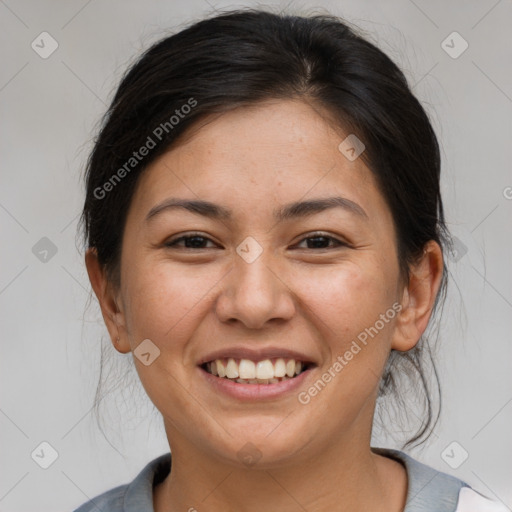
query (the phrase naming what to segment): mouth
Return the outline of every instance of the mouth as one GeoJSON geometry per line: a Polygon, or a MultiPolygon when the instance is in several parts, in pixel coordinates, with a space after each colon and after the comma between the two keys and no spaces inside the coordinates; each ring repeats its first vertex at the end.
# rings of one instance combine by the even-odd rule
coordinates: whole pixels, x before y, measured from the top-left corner
{"type": "Polygon", "coordinates": [[[281,357],[254,361],[250,359],[236,358],[231,357],[211,360],[199,365],[204,371],[218,378],[240,384],[261,384],[265,385],[276,384],[287,380],[291,380],[296,378],[304,372],[315,366],[314,363],[295,359],[281,357]]]}

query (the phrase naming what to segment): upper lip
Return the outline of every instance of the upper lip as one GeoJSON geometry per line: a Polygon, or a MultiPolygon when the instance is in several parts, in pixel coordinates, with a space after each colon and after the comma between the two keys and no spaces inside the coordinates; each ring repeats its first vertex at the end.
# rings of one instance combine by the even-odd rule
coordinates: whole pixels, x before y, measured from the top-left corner
{"type": "Polygon", "coordinates": [[[273,347],[258,348],[258,349],[239,346],[237,347],[225,348],[210,352],[203,357],[198,361],[198,365],[213,361],[217,359],[226,359],[230,358],[239,359],[246,359],[254,361],[261,361],[267,359],[277,358],[292,359],[306,363],[316,364],[313,358],[303,353],[285,348],[273,347]]]}

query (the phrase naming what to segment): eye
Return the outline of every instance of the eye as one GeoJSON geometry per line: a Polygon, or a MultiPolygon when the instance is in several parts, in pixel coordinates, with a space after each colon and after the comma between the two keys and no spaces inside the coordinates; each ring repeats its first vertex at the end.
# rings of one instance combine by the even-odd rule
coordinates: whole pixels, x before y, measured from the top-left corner
{"type": "Polygon", "coordinates": [[[300,243],[296,245],[298,247],[305,242],[306,242],[307,247],[304,248],[311,249],[332,249],[344,246],[348,246],[348,244],[337,239],[331,236],[321,233],[314,233],[309,236],[302,239],[300,243]]]}
{"type": "Polygon", "coordinates": [[[165,247],[173,247],[189,249],[206,249],[211,248],[204,245],[209,242],[213,243],[209,238],[199,234],[192,233],[188,235],[184,235],[164,243],[165,247]]]}
{"type": "MultiPolygon", "coordinates": [[[[344,246],[348,246],[348,244],[331,236],[321,233],[314,233],[309,236],[302,239],[296,246],[297,248],[316,249],[333,249],[344,246]],[[303,243],[306,243],[306,247],[304,247],[303,243]]],[[[206,245],[210,242],[214,247],[218,247],[211,239],[199,233],[192,233],[187,235],[183,235],[177,238],[170,240],[164,244],[167,247],[189,249],[208,249],[213,247],[209,247],[206,245]]]]}

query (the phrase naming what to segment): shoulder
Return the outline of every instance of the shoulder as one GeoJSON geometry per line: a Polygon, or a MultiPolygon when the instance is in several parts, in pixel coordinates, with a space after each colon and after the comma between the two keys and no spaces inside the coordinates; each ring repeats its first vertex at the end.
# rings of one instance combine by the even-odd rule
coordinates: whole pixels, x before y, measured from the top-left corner
{"type": "Polygon", "coordinates": [[[131,483],[119,486],[105,492],[89,500],[73,512],[96,512],[100,510],[103,512],[153,512],[153,487],[164,479],[169,474],[171,466],[171,454],[167,453],[158,457],[147,464],[131,483]]]}
{"type": "Polygon", "coordinates": [[[106,512],[124,512],[124,506],[123,504],[126,491],[129,485],[127,484],[110,490],[91,499],[82,505],[73,512],[91,512],[99,510],[106,512]]]}
{"type": "Polygon", "coordinates": [[[392,449],[371,447],[373,452],[392,458],[401,462],[407,471],[408,487],[404,512],[506,512],[508,509],[502,505],[491,500],[474,490],[465,482],[455,477],[420,462],[404,452],[392,449]]]}
{"type": "Polygon", "coordinates": [[[455,512],[508,512],[509,510],[506,506],[498,502],[492,501],[478,492],[468,487],[463,487],[459,494],[459,498],[455,512]]]}

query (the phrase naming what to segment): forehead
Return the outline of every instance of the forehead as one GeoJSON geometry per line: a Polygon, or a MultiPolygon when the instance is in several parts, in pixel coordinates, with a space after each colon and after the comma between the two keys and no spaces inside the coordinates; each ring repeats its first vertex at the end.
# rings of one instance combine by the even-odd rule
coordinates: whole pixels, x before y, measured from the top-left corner
{"type": "Polygon", "coordinates": [[[223,203],[229,202],[236,212],[237,206],[247,209],[249,205],[253,213],[287,202],[310,196],[341,195],[353,201],[366,204],[370,209],[386,208],[371,172],[359,157],[350,161],[338,147],[348,134],[330,122],[320,109],[305,102],[296,100],[272,100],[209,117],[195,124],[180,142],[150,165],[141,178],[133,202],[146,211],[171,195],[223,203]]]}
{"type": "MultiPolygon", "coordinates": [[[[190,135],[185,134],[185,143],[179,144],[174,151],[176,158],[191,159],[197,162],[207,160],[213,155],[227,163],[232,162],[238,169],[241,164],[252,165],[263,171],[262,166],[274,172],[293,168],[298,176],[305,170],[301,164],[306,157],[308,165],[312,159],[320,165],[332,164],[340,155],[338,145],[346,136],[341,128],[333,124],[325,112],[318,107],[304,101],[296,100],[280,100],[276,99],[234,109],[220,115],[209,116],[192,129],[190,135]]],[[[359,167],[359,161],[350,167],[359,167]]]]}

